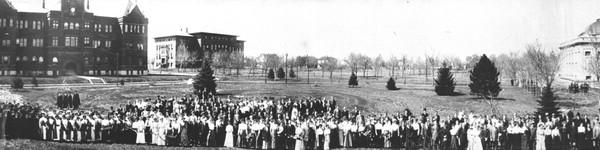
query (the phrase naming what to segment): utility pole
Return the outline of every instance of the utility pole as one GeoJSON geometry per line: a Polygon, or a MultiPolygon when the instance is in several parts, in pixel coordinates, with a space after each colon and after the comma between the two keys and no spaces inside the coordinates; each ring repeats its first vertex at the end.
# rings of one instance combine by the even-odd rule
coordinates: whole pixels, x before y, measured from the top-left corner
{"type": "Polygon", "coordinates": [[[308,58],[308,54],[306,55],[306,59],[307,73],[307,84],[310,84],[310,69],[309,65],[310,59],[308,58]]]}
{"type": "Polygon", "coordinates": [[[285,57],[285,74],[284,72],[285,76],[284,79],[285,77],[285,82],[287,85],[288,81],[288,55],[286,52],[285,57]]]}

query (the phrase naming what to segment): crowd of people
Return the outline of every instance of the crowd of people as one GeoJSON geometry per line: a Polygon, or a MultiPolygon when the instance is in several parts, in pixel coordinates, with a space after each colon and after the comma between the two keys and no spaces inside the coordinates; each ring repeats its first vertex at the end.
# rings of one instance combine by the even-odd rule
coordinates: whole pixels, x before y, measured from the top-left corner
{"type": "Polygon", "coordinates": [[[485,149],[500,150],[554,150],[575,149],[584,150],[600,148],[600,119],[573,113],[509,116],[489,116],[472,113],[459,112],[454,115],[442,117],[425,109],[418,115],[412,114],[409,109],[393,114],[365,114],[356,108],[348,109],[338,106],[333,98],[323,98],[305,97],[275,100],[255,97],[230,99],[210,96],[202,97],[188,95],[176,98],[159,96],[153,99],[138,100],[118,108],[112,108],[107,112],[65,109],[43,110],[25,105],[4,105],[11,109],[7,122],[8,138],[36,138],[49,141],[83,143],[109,143],[142,144],[170,146],[234,147],[256,149],[300,149],[365,148],[397,148],[416,149],[421,148],[439,150],[481,150],[485,149]],[[16,125],[32,125],[18,131],[16,125]]]}

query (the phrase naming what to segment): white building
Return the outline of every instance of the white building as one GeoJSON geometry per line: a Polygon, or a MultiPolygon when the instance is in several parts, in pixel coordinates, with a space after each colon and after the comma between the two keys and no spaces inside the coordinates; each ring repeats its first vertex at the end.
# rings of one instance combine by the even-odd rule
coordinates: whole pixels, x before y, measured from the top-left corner
{"type": "Polygon", "coordinates": [[[562,57],[560,70],[558,74],[559,78],[561,78],[578,81],[595,80],[598,78],[586,70],[589,62],[599,56],[598,50],[600,49],[600,19],[599,19],[587,27],[585,31],[576,38],[566,42],[560,45],[559,47],[562,57]]]}

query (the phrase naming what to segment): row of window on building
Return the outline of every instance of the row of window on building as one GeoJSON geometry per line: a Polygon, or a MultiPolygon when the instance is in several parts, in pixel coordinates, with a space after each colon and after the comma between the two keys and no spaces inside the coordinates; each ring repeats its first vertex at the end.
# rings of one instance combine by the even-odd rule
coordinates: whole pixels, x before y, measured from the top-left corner
{"type": "Polygon", "coordinates": [[[128,24],[124,24],[123,27],[125,33],[145,33],[145,29],[146,29],[145,25],[128,24]]]}
{"type": "MultiPolygon", "coordinates": [[[[43,56],[30,56],[32,57],[26,56],[2,56],[2,61],[0,61],[1,64],[8,64],[11,62],[11,58],[14,57],[14,60],[17,62],[27,62],[40,63],[44,63],[44,61],[45,61],[43,56]]],[[[53,57],[52,60],[53,63],[58,63],[58,59],[57,57],[53,57]]]]}
{"type": "Polygon", "coordinates": [[[236,49],[234,47],[226,45],[216,45],[210,44],[212,45],[205,45],[203,46],[205,50],[206,49],[216,50],[220,49],[235,50],[240,50],[240,48],[236,49]]]}
{"type": "MultiPolygon", "coordinates": [[[[84,46],[88,47],[97,48],[105,47],[106,48],[111,48],[112,46],[112,41],[108,40],[104,41],[104,45],[102,45],[102,41],[100,40],[91,40],[90,37],[84,37],[84,46]]],[[[67,47],[78,47],[79,45],[79,37],[71,36],[67,36],[66,38],[65,36],[65,41],[64,46],[67,47]]],[[[30,43],[29,43],[27,38],[17,38],[15,42],[16,46],[21,47],[28,47],[30,43]]],[[[44,39],[40,38],[33,38],[31,44],[32,47],[43,47],[44,45],[44,39]]],[[[50,46],[53,47],[58,47],[59,45],[59,37],[55,36],[50,39],[52,40],[51,41],[50,46]]],[[[12,44],[11,40],[5,39],[6,40],[1,40],[1,45],[2,47],[6,47],[13,46],[10,44],[12,44]]]]}

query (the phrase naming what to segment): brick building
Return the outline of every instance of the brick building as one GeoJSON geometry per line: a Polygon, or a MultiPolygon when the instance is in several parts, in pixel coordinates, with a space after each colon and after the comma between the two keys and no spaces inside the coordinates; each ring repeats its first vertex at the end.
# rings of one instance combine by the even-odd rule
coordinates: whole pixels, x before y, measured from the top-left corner
{"type": "MultiPolygon", "coordinates": [[[[142,75],[147,74],[147,28],[148,20],[137,5],[130,2],[122,17],[113,17],[97,16],[89,10],[89,0],[61,0],[61,10],[48,10],[44,8],[44,12],[20,12],[7,0],[0,0],[0,75],[23,75],[28,76],[35,75],[44,76],[71,75],[75,74],[84,75],[142,75]]],[[[42,4],[45,8],[45,0],[40,0],[42,4]]]]}
{"type": "Polygon", "coordinates": [[[204,32],[199,32],[195,33],[183,33],[159,37],[155,38],[156,48],[152,62],[151,62],[154,69],[167,68],[165,69],[186,68],[198,68],[204,60],[212,60],[213,66],[218,67],[221,65],[224,67],[230,66],[235,62],[243,59],[244,41],[238,40],[236,35],[232,35],[204,32]]]}

